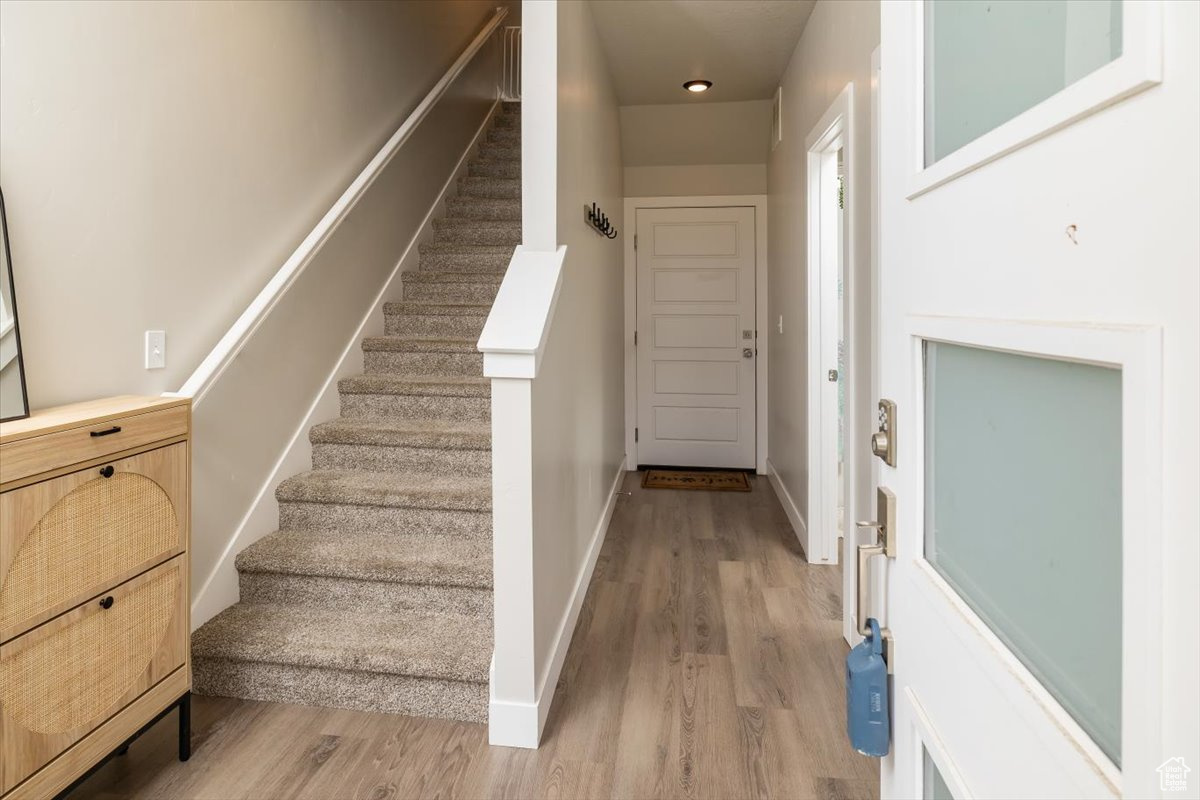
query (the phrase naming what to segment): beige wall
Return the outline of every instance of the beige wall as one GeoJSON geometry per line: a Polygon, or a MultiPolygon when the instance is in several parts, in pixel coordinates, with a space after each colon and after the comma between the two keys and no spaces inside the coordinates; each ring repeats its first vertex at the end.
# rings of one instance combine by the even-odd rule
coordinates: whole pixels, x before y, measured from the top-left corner
{"type": "Polygon", "coordinates": [[[628,197],[731,195],[767,194],[767,169],[765,163],[751,164],[721,164],[624,167],[624,193],[628,197]]]}
{"type": "MultiPolygon", "coordinates": [[[[106,394],[175,390],[493,14],[493,3],[178,3],[3,4],[1,167],[10,219],[31,401],[34,407],[106,394]],[[167,370],[143,371],[140,339],[146,327],[167,330],[167,370]]],[[[235,358],[194,408],[192,582],[196,625],[237,598],[231,554],[274,528],[275,465],[289,453],[308,466],[295,442],[347,349],[355,347],[360,326],[496,97],[496,41],[469,66],[277,301],[235,358]]]]}
{"type": "Polygon", "coordinates": [[[624,166],[634,166],[701,164],[734,164],[765,163],[768,148],[771,107],[770,99],[738,102],[625,106],[620,108],[621,145],[624,166]]]}
{"type": "Polygon", "coordinates": [[[624,196],[667,196],[761,194],[766,192],[766,168],[771,110],[770,100],[715,103],[689,103],[685,102],[676,104],[625,106],[620,108],[621,142],[624,167],[624,196]]]}
{"type": "MultiPolygon", "coordinates": [[[[770,335],[769,414],[769,458],[806,521],[808,517],[807,408],[807,380],[815,379],[807,365],[806,137],[848,82],[854,82],[854,147],[857,159],[850,191],[858,200],[853,204],[855,261],[852,267],[855,293],[846,300],[854,305],[858,327],[850,333],[857,341],[859,360],[853,372],[858,396],[847,399],[846,414],[852,414],[860,432],[873,431],[871,407],[871,306],[870,283],[871,243],[870,173],[871,169],[870,104],[871,54],[879,42],[879,3],[875,0],[822,0],[816,5],[783,78],[783,141],[772,151],[768,162],[770,271],[767,329],[770,335]],[[784,317],[784,334],[778,334],[778,317],[784,317]]],[[[870,489],[871,471],[867,464],[859,472],[855,496],[860,520],[870,509],[864,504],[870,489]]]]}
{"type": "Polygon", "coordinates": [[[621,210],[621,153],[616,99],[594,27],[592,3],[572,2],[558,5],[558,78],[557,227],[559,244],[567,247],[558,300],[539,373],[533,384],[533,440],[535,644],[538,680],[543,679],[579,576],[624,455],[624,420],[622,254],[620,241],[603,238],[585,226],[581,207],[594,201],[612,217],[621,210]]]}
{"type": "Polygon", "coordinates": [[[39,407],[117,393],[152,393],[177,389],[247,304],[482,26],[496,2],[281,3],[181,2],[11,2],[0,3],[0,180],[7,201],[31,405],[39,407]],[[142,365],[142,336],[147,328],[167,331],[167,368],[148,372],[142,365]]]}

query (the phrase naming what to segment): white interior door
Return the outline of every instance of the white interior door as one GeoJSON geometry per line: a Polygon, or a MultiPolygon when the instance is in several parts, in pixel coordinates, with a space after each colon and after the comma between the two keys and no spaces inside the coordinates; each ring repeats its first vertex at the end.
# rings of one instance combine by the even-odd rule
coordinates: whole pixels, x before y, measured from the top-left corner
{"type": "Polygon", "coordinates": [[[739,468],[754,468],[756,424],[755,209],[751,207],[714,208],[646,208],[637,210],[637,444],[638,464],[739,468]]]}
{"type": "Polygon", "coordinates": [[[870,611],[892,630],[893,748],[882,769],[882,797],[1102,798],[1176,796],[1167,783],[1198,764],[1196,621],[1196,432],[1198,341],[1198,128],[1200,4],[1144,2],[903,2],[882,3],[880,395],[897,403],[896,466],[880,468],[880,481],[897,495],[897,552],[872,560],[886,578],[886,599],[870,611]]]}

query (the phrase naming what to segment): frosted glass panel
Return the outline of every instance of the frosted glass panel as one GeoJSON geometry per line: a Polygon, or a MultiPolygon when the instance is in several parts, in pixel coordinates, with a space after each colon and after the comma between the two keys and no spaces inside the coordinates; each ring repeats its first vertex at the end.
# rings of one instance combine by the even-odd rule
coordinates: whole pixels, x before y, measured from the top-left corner
{"type": "Polygon", "coordinates": [[[1122,55],[1121,0],[925,0],[925,165],[930,165],[1122,55]]]}
{"type": "Polygon", "coordinates": [[[923,777],[923,800],[955,800],[943,777],[927,751],[924,751],[923,777]]]}
{"type": "Polygon", "coordinates": [[[1121,372],[1116,369],[928,341],[925,346],[925,557],[1116,763],[1120,765],[1122,603],[1121,452],[1121,372]]]}

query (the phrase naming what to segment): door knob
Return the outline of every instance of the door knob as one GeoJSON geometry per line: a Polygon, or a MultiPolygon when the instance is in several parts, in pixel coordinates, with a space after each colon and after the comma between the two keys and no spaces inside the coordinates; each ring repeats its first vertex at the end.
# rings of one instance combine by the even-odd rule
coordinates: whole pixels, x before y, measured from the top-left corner
{"type": "Polygon", "coordinates": [[[742,358],[749,359],[753,357],[753,348],[743,348],[742,353],[742,358]]]}

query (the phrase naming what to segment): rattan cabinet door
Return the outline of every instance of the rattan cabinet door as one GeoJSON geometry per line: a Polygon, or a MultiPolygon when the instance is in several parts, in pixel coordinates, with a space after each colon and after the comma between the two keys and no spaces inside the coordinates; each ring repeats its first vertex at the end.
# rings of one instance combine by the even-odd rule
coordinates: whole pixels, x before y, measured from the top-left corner
{"type": "Polygon", "coordinates": [[[184,558],[179,557],[128,581],[100,598],[95,598],[16,639],[0,646],[0,793],[6,792],[91,731],[135,698],[185,664],[187,636],[187,584],[184,558]]]}
{"type": "Polygon", "coordinates": [[[188,467],[187,444],[179,443],[0,494],[0,642],[6,641],[146,569],[184,551],[187,541],[188,467]]]}

